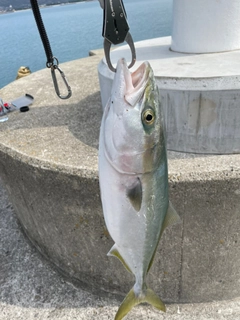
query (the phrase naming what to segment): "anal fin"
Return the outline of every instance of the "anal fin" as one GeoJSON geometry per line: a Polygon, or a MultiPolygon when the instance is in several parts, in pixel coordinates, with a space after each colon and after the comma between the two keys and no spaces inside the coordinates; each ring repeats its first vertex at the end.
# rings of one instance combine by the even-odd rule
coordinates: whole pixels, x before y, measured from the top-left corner
{"type": "Polygon", "coordinates": [[[122,256],[121,255],[118,250],[116,246],[116,244],[114,244],[110,251],[109,251],[107,255],[110,256],[114,256],[118,258],[127,270],[128,271],[131,273],[132,273],[131,269],[129,267],[122,256]]]}
{"type": "Polygon", "coordinates": [[[172,225],[181,221],[181,220],[175,209],[170,201],[169,200],[169,204],[167,213],[162,226],[160,237],[165,229],[171,225],[172,225]]]}
{"type": "MultiPolygon", "coordinates": [[[[172,225],[181,221],[180,217],[179,216],[173,206],[171,202],[169,200],[169,203],[168,210],[163,223],[160,233],[158,244],[162,235],[165,229],[171,225],[172,225]]],[[[149,271],[153,263],[153,262],[156,252],[158,245],[157,243],[155,250],[148,267],[147,272],[149,271]]]]}

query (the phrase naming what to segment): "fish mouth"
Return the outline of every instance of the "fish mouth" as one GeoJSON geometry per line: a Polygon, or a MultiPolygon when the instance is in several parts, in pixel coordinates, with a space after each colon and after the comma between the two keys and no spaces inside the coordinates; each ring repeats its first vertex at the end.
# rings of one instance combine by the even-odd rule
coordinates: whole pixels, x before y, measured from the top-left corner
{"type": "Polygon", "coordinates": [[[151,75],[151,69],[150,65],[147,61],[142,63],[138,68],[137,70],[132,73],[129,71],[126,60],[123,58],[118,61],[117,69],[117,73],[116,76],[118,77],[120,74],[120,77],[124,79],[125,84],[124,89],[124,97],[126,102],[132,106],[135,106],[137,102],[141,99],[146,88],[150,77],[151,75]]]}

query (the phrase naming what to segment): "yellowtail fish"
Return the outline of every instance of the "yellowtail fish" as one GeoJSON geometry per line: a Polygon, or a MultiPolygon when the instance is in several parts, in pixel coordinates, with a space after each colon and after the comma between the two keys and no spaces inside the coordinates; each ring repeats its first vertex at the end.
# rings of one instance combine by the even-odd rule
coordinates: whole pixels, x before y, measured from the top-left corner
{"type": "Polygon", "coordinates": [[[151,304],[160,310],[165,311],[165,306],[161,299],[146,285],[146,276],[152,264],[157,247],[163,230],[169,225],[180,219],[169,201],[168,192],[168,174],[162,109],[159,97],[158,90],[150,64],[145,61],[135,72],[131,74],[124,59],[119,59],[117,69],[113,83],[111,96],[105,108],[101,125],[99,147],[99,177],[102,203],[105,222],[109,232],[115,243],[108,255],[116,256],[135,277],[135,284],[122,303],[116,315],[115,320],[121,320],[135,305],[145,302],[151,304]]]}

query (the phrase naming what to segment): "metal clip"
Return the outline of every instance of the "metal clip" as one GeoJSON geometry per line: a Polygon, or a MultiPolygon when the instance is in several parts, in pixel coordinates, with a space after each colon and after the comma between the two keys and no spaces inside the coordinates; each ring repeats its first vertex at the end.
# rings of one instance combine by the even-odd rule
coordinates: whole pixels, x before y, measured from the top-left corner
{"type": "Polygon", "coordinates": [[[56,93],[57,94],[59,98],[63,99],[67,99],[71,97],[72,95],[72,91],[70,86],[69,85],[64,73],[60,68],[58,65],[58,60],[55,56],[54,59],[56,60],[56,64],[52,63],[47,63],[47,67],[49,67],[51,68],[51,72],[54,85],[56,93]],[[60,92],[58,84],[56,75],[55,70],[58,70],[65,84],[68,91],[68,94],[64,96],[61,95],[60,92]]]}
{"type": "Polygon", "coordinates": [[[108,66],[111,71],[116,72],[116,69],[112,65],[110,58],[111,45],[114,44],[114,45],[122,43],[125,41],[127,42],[131,50],[132,58],[129,68],[133,66],[136,60],[136,53],[134,43],[131,35],[129,31],[129,27],[127,21],[126,12],[122,0],[104,0],[104,13],[103,30],[102,34],[104,38],[104,50],[106,59],[108,66]]]}

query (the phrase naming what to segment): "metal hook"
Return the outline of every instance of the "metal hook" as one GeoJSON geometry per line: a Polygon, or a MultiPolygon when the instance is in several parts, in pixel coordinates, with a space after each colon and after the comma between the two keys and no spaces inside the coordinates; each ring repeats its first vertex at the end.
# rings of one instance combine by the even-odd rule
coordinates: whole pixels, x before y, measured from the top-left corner
{"type": "MultiPolygon", "coordinates": [[[[104,41],[104,49],[106,61],[108,66],[111,71],[116,72],[116,68],[114,68],[111,62],[110,57],[110,52],[112,43],[105,38],[104,41]]],[[[132,60],[128,67],[129,69],[135,64],[136,60],[136,52],[133,40],[131,34],[128,32],[126,36],[125,40],[128,44],[131,50],[132,58],[132,60]]]]}

